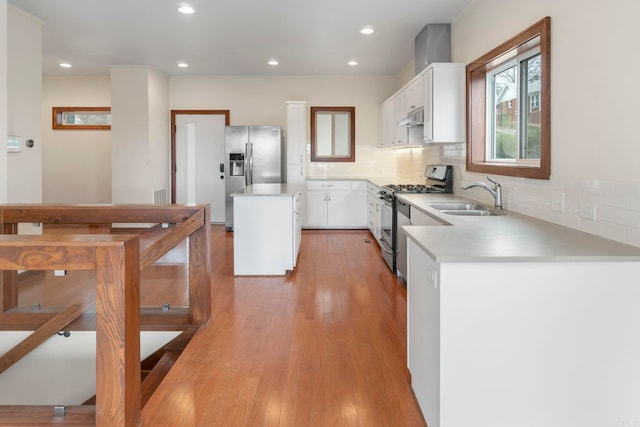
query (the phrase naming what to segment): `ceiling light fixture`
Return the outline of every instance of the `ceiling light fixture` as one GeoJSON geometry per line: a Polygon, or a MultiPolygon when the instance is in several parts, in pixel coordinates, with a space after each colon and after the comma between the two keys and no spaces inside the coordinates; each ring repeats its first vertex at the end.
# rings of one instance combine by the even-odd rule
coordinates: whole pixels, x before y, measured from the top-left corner
{"type": "Polygon", "coordinates": [[[178,9],[179,12],[183,14],[193,14],[195,11],[192,7],[186,4],[181,4],[178,9]]]}
{"type": "Polygon", "coordinates": [[[268,64],[272,66],[276,66],[280,64],[279,63],[277,60],[273,59],[272,59],[268,61],[268,64]]]}
{"type": "Polygon", "coordinates": [[[185,62],[180,61],[180,62],[177,63],[177,66],[181,68],[187,68],[189,65],[185,62]]]}
{"type": "Polygon", "coordinates": [[[374,32],[373,28],[369,27],[364,27],[364,28],[360,30],[360,33],[365,35],[369,35],[374,33],[374,32]]]}
{"type": "Polygon", "coordinates": [[[69,63],[65,62],[59,62],[59,67],[66,68],[70,68],[73,66],[69,63]]]}
{"type": "Polygon", "coordinates": [[[358,65],[358,62],[354,60],[350,60],[348,63],[349,66],[354,66],[358,65]]]}

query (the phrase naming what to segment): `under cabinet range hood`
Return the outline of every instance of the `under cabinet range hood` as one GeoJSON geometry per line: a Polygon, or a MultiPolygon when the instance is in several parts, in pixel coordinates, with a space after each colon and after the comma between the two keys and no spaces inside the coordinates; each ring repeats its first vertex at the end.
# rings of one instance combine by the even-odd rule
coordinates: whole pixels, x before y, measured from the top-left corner
{"type": "Polygon", "coordinates": [[[442,63],[451,62],[451,24],[427,24],[415,38],[414,48],[415,68],[415,75],[419,74],[426,66],[432,63],[442,63]]]}
{"type": "Polygon", "coordinates": [[[424,108],[422,107],[408,113],[407,117],[404,118],[398,121],[398,126],[405,127],[419,127],[424,125],[424,108]]]}

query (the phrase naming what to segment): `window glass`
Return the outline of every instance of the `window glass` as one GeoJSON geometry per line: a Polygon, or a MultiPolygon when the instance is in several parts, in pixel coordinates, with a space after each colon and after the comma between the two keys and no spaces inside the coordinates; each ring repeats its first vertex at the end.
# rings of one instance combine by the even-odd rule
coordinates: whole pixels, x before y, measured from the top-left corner
{"type": "Polygon", "coordinates": [[[487,160],[498,162],[508,162],[517,163],[521,160],[527,160],[539,165],[540,153],[540,107],[539,102],[541,89],[540,80],[540,55],[538,49],[521,55],[511,60],[505,62],[498,67],[487,72],[487,93],[491,95],[487,99],[488,104],[487,111],[493,111],[492,115],[487,115],[487,128],[489,132],[487,139],[487,160]]]}
{"type": "Polygon", "coordinates": [[[335,127],[335,150],[334,154],[337,156],[343,156],[341,157],[349,156],[350,145],[349,144],[350,139],[349,132],[349,128],[350,120],[349,113],[337,113],[334,115],[335,127]]]}
{"type": "Polygon", "coordinates": [[[355,162],[355,107],[311,107],[311,162],[355,162]]]}
{"type": "Polygon", "coordinates": [[[522,62],[523,78],[523,92],[526,96],[522,99],[528,104],[524,104],[523,112],[526,111],[522,116],[523,120],[523,131],[524,135],[521,139],[521,157],[524,159],[540,159],[541,129],[541,111],[539,102],[541,93],[541,88],[540,79],[541,75],[540,68],[540,54],[538,53],[522,62]]]}
{"type": "Polygon", "coordinates": [[[109,130],[111,127],[111,111],[110,107],[52,107],[52,128],[66,130],[109,130]]]}
{"type": "Polygon", "coordinates": [[[550,179],[550,122],[550,18],[546,17],[467,65],[467,171],[541,179],[550,179]]]}

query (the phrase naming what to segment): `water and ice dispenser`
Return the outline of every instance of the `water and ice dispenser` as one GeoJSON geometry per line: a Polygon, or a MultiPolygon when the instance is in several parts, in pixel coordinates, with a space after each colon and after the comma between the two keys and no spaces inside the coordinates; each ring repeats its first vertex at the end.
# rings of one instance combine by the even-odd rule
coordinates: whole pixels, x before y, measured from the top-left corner
{"type": "Polygon", "coordinates": [[[229,153],[229,166],[230,176],[244,176],[244,166],[245,164],[244,153],[229,153]]]}

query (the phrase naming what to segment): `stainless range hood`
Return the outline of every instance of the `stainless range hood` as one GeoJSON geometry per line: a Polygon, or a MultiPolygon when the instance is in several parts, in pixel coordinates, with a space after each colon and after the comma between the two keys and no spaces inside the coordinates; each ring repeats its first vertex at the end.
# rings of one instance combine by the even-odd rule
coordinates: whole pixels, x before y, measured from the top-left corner
{"type": "Polygon", "coordinates": [[[407,117],[404,118],[398,121],[397,125],[407,127],[418,127],[424,125],[424,109],[422,107],[408,113],[407,117]]]}
{"type": "Polygon", "coordinates": [[[415,38],[414,48],[415,66],[415,75],[419,74],[427,65],[434,63],[451,62],[451,24],[427,24],[415,38]]]}

